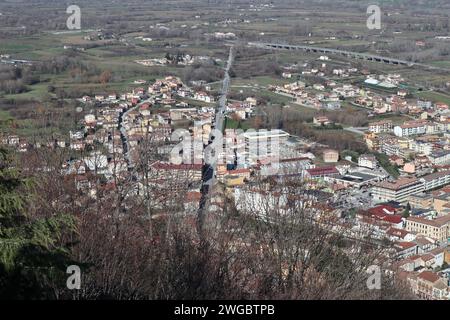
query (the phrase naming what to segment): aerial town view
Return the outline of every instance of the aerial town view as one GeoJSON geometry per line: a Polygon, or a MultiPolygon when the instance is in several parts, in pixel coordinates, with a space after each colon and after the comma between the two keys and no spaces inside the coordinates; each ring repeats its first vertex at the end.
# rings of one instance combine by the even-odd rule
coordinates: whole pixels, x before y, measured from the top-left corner
{"type": "MultiPolygon", "coordinates": [[[[395,1],[309,0],[132,0],[118,1],[96,0],[20,0],[0,2],[0,299],[23,300],[450,300],[450,2],[446,0],[399,0],[395,1]]],[[[180,304],[170,314],[201,319],[215,316],[211,313],[276,315],[272,305],[260,304],[260,309],[231,306],[204,309],[180,304]]]]}

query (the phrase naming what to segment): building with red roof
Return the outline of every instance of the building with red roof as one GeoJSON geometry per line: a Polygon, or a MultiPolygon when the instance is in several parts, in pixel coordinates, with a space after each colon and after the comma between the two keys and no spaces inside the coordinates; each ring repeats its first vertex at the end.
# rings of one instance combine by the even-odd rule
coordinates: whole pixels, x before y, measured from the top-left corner
{"type": "Polygon", "coordinates": [[[339,171],[333,166],[328,166],[326,167],[322,167],[307,169],[306,172],[306,177],[313,179],[316,178],[322,178],[331,176],[335,176],[339,175],[339,171]]]}

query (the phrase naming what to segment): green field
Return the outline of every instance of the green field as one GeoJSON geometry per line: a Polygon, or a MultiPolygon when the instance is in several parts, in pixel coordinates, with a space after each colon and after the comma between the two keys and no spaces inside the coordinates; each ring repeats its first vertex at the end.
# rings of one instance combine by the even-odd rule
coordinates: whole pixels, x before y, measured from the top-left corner
{"type": "Polygon", "coordinates": [[[441,61],[434,61],[429,64],[437,66],[441,67],[450,68],[450,60],[445,60],[441,61]]]}
{"type": "Polygon", "coordinates": [[[437,102],[444,103],[450,106],[450,95],[447,95],[436,92],[431,91],[427,91],[425,92],[421,92],[417,93],[417,96],[423,99],[426,99],[431,101],[437,103],[437,102]]]}
{"type": "Polygon", "coordinates": [[[0,110],[0,119],[2,120],[6,120],[10,118],[11,117],[8,111],[2,110],[0,110]]]}
{"type": "Polygon", "coordinates": [[[251,126],[249,122],[245,120],[236,121],[228,117],[226,117],[225,120],[225,126],[223,126],[227,129],[240,129],[247,130],[251,128],[251,126]]]}
{"type": "Polygon", "coordinates": [[[369,118],[369,122],[375,122],[383,120],[390,120],[392,121],[394,125],[398,125],[402,124],[406,121],[410,121],[411,119],[412,118],[405,115],[399,115],[387,114],[385,115],[379,115],[369,118]]]}
{"type": "Polygon", "coordinates": [[[48,84],[44,83],[40,83],[35,85],[29,86],[28,87],[30,90],[26,92],[18,94],[13,94],[5,95],[5,98],[9,99],[26,100],[36,100],[41,101],[44,96],[44,95],[48,94],[48,84]]]}

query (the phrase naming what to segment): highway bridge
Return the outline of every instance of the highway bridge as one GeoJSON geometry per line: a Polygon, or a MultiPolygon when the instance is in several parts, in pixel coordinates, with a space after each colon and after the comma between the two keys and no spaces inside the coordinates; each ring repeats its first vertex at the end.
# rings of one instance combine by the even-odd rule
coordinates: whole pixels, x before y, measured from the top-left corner
{"type": "Polygon", "coordinates": [[[433,70],[437,70],[450,72],[450,69],[443,68],[404,60],[363,53],[341,50],[311,46],[299,45],[295,45],[271,43],[253,42],[248,42],[248,46],[262,49],[277,50],[289,50],[296,51],[294,50],[309,52],[344,56],[344,57],[368,61],[377,62],[396,65],[409,66],[407,67],[417,66],[433,70]]]}

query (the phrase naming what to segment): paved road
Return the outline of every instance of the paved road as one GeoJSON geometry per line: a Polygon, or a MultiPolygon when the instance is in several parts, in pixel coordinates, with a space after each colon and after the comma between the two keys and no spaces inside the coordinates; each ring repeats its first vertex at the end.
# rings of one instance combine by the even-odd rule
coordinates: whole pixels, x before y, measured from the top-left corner
{"type": "Polygon", "coordinates": [[[369,128],[367,127],[346,127],[348,128],[344,128],[344,130],[360,135],[364,135],[366,131],[368,131],[369,128]]]}
{"type": "MultiPolygon", "coordinates": [[[[221,94],[216,111],[215,118],[214,129],[222,133],[224,131],[225,113],[227,100],[227,96],[229,91],[230,85],[230,80],[229,71],[234,60],[234,56],[233,47],[231,47],[229,52],[229,56],[222,85],[221,94]]],[[[212,178],[208,180],[204,180],[204,183],[207,183],[209,185],[213,185],[215,181],[215,175],[217,164],[217,158],[210,162],[210,170],[212,170],[212,178]]],[[[213,141],[215,137],[211,137],[210,146],[213,141]]],[[[217,157],[217,154],[214,155],[217,157]]]]}
{"type": "MultiPolygon", "coordinates": [[[[198,225],[197,227],[200,234],[202,231],[205,205],[210,191],[216,181],[217,158],[217,154],[215,154],[215,159],[204,165],[202,175],[202,185],[201,190],[202,196],[200,201],[200,205],[198,213],[198,225]]],[[[214,128],[223,133],[225,116],[224,114],[227,100],[228,93],[230,86],[230,78],[229,71],[232,65],[234,58],[234,47],[232,46],[229,51],[229,56],[222,85],[221,95],[219,100],[217,109],[216,110],[215,121],[214,128]]],[[[211,147],[215,137],[211,137],[208,147],[211,147]]]]}
{"type": "Polygon", "coordinates": [[[222,86],[221,95],[219,101],[218,107],[216,113],[215,128],[220,131],[222,132],[223,131],[224,119],[224,115],[227,99],[227,97],[230,85],[230,78],[229,71],[233,62],[234,58],[234,56],[233,47],[231,47],[229,52],[229,56],[226,68],[223,82],[222,86]]]}

